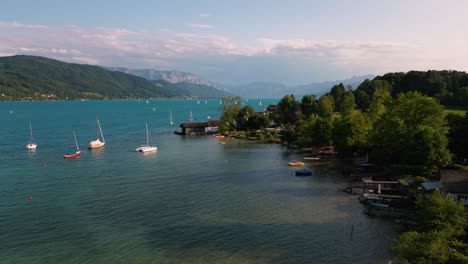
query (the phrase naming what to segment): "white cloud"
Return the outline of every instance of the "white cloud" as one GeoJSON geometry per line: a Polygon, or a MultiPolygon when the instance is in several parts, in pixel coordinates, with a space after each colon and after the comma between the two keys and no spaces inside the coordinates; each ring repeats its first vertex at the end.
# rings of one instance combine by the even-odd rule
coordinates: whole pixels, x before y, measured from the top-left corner
{"type": "Polygon", "coordinates": [[[15,21],[10,24],[10,25],[15,28],[19,28],[34,29],[46,29],[49,27],[42,25],[33,25],[23,24],[15,21]]]}
{"type": "MultiPolygon", "coordinates": [[[[255,81],[281,81],[295,83],[341,79],[354,75],[372,73],[377,74],[393,71],[405,71],[413,69],[446,69],[467,70],[468,66],[464,58],[468,57],[465,42],[440,44],[414,43],[382,41],[286,39],[262,38],[257,39],[250,45],[243,45],[226,36],[214,33],[176,32],[165,30],[130,30],[122,28],[87,28],[76,26],[50,27],[38,25],[25,25],[18,22],[9,23],[0,21],[0,56],[19,54],[29,54],[49,57],[70,62],[139,68],[174,69],[186,71],[196,71],[216,81],[242,82],[255,81]]],[[[209,28],[199,24],[192,24],[199,28],[209,28]]]]}
{"type": "Polygon", "coordinates": [[[202,17],[209,17],[212,15],[208,13],[200,13],[199,16],[202,17]]]}
{"type": "Polygon", "coordinates": [[[214,27],[212,25],[204,24],[188,24],[189,27],[195,28],[206,29],[210,29],[214,27]]]}

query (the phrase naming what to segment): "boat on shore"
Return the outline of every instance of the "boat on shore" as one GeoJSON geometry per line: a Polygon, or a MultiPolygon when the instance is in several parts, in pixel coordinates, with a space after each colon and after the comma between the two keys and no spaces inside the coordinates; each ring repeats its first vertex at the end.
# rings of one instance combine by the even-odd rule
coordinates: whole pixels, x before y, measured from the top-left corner
{"type": "Polygon", "coordinates": [[[105,144],[105,139],[104,139],[102,131],[99,120],[97,119],[96,118],[97,126],[97,139],[93,141],[91,141],[88,145],[88,149],[94,149],[103,147],[105,144]],[[102,140],[102,141],[100,140],[101,138],[102,140]]]}
{"type": "Polygon", "coordinates": [[[305,164],[303,162],[299,161],[292,161],[287,164],[290,166],[304,166],[305,164]]]}
{"type": "Polygon", "coordinates": [[[27,147],[28,150],[34,150],[37,148],[37,144],[34,141],[32,130],[32,126],[30,121],[29,123],[30,133],[30,137],[29,142],[26,147],[27,147]]]}
{"type": "Polygon", "coordinates": [[[151,146],[150,144],[149,135],[148,126],[146,122],[146,136],[147,142],[146,140],[146,145],[141,145],[140,147],[136,148],[136,151],[139,152],[143,153],[150,152],[155,152],[157,151],[157,147],[155,146],[151,146]]]}
{"type": "Polygon", "coordinates": [[[64,158],[69,159],[75,158],[79,156],[80,156],[81,152],[78,146],[77,139],[76,141],[76,136],[74,130],[73,131],[73,135],[76,147],[76,150],[73,150],[69,152],[64,155],[64,158]]]}

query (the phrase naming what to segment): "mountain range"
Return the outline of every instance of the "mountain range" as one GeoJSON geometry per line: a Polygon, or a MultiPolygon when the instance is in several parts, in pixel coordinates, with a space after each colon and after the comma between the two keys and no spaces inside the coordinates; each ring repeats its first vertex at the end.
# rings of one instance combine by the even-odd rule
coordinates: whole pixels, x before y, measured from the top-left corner
{"type": "Polygon", "coordinates": [[[342,80],[319,82],[293,86],[289,86],[283,83],[269,82],[255,82],[237,85],[230,85],[213,82],[207,80],[194,73],[190,73],[177,71],[162,71],[151,69],[133,69],[114,67],[104,67],[107,69],[114,71],[118,71],[142,77],[149,80],[164,80],[171,83],[189,83],[209,86],[246,98],[279,98],[285,95],[294,94],[298,98],[306,94],[314,94],[318,96],[325,94],[336,84],[342,83],[346,86],[351,86],[354,90],[366,79],[373,79],[375,75],[354,76],[348,79],[342,80]]]}

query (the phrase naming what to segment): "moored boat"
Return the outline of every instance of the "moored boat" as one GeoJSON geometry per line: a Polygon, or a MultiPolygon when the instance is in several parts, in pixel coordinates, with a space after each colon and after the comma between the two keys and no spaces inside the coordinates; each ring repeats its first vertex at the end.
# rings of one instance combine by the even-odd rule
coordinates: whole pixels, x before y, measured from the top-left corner
{"type": "Polygon", "coordinates": [[[80,156],[81,152],[78,146],[77,139],[76,141],[76,136],[74,130],[73,131],[73,135],[76,147],[76,150],[73,150],[69,152],[64,155],[64,158],[69,159],[75,158],[79,156],[80,156]]]}
{"type": "Polygon", "coordinates": [[[102,131],[99,120],[97,119],[96,118],[97,124],[97,139],[93,141],[92,141],[88,144],[88,148],[91,149],[100,148],[104,146],[105,144],[105,139],[104,139],[102,131]],[[100,140],[101,138],[102,140],[102,141],[100,140]]]}
{"type": "Polygon", "coordinates": [[[32,132],[32,126],[30,121],[29,125],[30,131],[30,138],[29,142],[26,147],[27,147],[28,150],[35,150],[37,148],[37,144],[34,141],[34,140],[32,132]]]}
{"type": "Polygon", "coordinates": [[[144,153],[149,152],[155,152],[157,151],[157,147],[156,146],[152,146],[150,145],[149,136],[148,126],[146,122],[146,129],[147,141],[146,145],[142,145],[139,147],[135,149],[137,150],[135,151],[144,153]]]}
{"type": "Polygon", "coordinates": [[[298,161],[291,161],[290,163],[289,161],[289,166],[303,166],[306,165],[302,162],[298,161]]]}
{"type": "Polygon", "coordinates": [[[296,170],[295,173],[296,176],[310,176],[312,175],[312,171],[308,169],[298,169],[300,170],[296,170]]]}

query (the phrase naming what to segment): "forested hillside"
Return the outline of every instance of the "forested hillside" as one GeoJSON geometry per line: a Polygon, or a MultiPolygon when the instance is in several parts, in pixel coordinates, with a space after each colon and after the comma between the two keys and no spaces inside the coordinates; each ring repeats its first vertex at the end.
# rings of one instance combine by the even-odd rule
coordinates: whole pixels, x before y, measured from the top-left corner
{"type": "Polygon", "coordinates": [[[186,97],[191,96],[218,97],[222,92],[212,87],[193,84],[173,84],[166,82],[160,82],[154,83],[141,77],[115,71],[110,71],[97,66],[73,64],[42,57],[20,55],[20,56],[0,57],[0,100],[27,100],[84,99],[116,99],[149,98],[186,97]]]}

